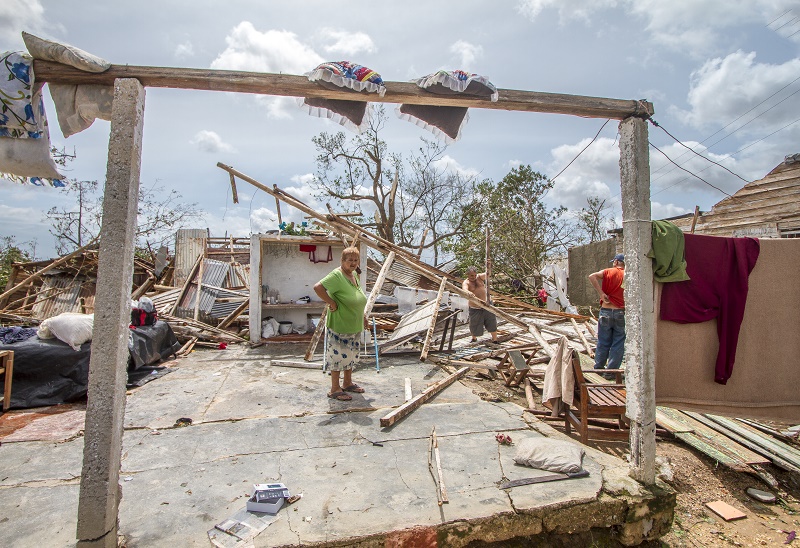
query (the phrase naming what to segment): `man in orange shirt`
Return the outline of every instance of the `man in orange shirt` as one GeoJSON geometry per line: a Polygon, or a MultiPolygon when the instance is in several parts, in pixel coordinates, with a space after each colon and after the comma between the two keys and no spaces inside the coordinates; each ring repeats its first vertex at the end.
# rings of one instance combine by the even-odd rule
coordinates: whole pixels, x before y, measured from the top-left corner
{"type": "Polygon", "coordinates": [[[612,260],[612,267],[590,274],[588,278],[600,297],[600,311],[598,321],[598,342],[595,354],[595,369],[619,369],[624,355],[624,347],[626,336],[624,311],[625,307],[624,298],[624,254],[617,254],[612,260]]]}

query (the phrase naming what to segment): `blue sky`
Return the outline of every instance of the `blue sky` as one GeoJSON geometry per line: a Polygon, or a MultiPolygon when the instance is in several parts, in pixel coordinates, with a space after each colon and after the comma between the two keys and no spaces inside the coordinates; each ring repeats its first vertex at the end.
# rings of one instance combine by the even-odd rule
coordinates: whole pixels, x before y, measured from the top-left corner
{"type": "MultiPolygon", "coordinates": [[[[385,80],[405,81],[442,69],[462,69],[484,75],[500,88],[631,99],[645,98],[655,104],[655,120],[682,142],[748,180],[761,178],[789,154],[800,152],[800,0],[544,0],[404,2],[333,1],[141,1],[120,3],[42,0],[5,0],[0,6],[0,50],[24,50],[20,31],[68,43],[117,64],[229,69],[302,74],[323,61],[348,59],[378,71],[385,80]]],[[[315,172],[315,152],[311,139],[322,131],[337,132],[341,126],[305,114],[292,99],[216,92],[147,89],[141,185],[177,190],[202,208],[211,234],[243,236],[276,227],[274,199],[244,184],[240,189],[241,204],[231,204],[227,174],[215,167],[219,160],[269,185],[276,184],[323,211],[306,184],[315,172]]],[[[472,109],[461,140],[449,147],[445,160],[452,168],[498,181],[514,166],[527,163],[552,178],[596,135],[605,120],[543,114],[472,109]]],[[[557,180],[548,200],[578,210],[591,195],[607,199],[620,220],[617,121],[607,124],[595,142],[557,180]]],[[[51,206],[72,207],[59,189],[28,187],[0,180],[0,236],[14,235],[19,242],[36,237],[38,257],[54,254],[45,213],[51,206]]],[[[659,152],[651,148],[652,216],[658,219],[710,207],[725,195],[669,163],[659,152]]],[[[46,99],[53,144],[78,153],[68,177],[104,181],[109,124],[99,120],[86,131],[65,139],[58,128],[54,106],[46,99]]],[[[650,126],[650,141],[689,171],[731,194],[745,182],[678,145],[663,130],[650,126]]],[[[392,151],[406,154],[418,148],[427,132],[395,117],[392,104],[384,137],[392,151]]]]}

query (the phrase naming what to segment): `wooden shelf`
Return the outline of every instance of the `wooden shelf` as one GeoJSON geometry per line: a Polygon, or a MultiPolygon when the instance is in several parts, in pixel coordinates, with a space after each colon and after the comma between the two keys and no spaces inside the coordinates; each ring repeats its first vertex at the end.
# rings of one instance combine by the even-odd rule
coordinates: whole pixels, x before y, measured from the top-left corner
{"type": "Polygon", "coordinates": [[[321,302],[312,302],[304,304],[290,303],[266,304],[262,303],[262,309],[267,310],[281,310],[298,309],[319,310],[323,310],[327,304],[321,302]]]}

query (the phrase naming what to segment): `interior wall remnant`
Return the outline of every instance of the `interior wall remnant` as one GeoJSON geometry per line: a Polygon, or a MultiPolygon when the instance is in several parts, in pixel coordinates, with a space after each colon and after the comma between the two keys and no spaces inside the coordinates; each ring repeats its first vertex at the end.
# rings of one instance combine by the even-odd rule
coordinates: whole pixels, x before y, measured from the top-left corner
{"type": "Polygon", "coordinates": [[[594,306],[596,309],[599,305],[599,300],[596,292],[587,277],[592,273],[610,267],[610,259],[617,253],[618,237],[604,240],[568,249],[568,266],[569,278],[567,286],[568,297],[571,304],[582,307],[594,306]]]}
{"type": "Polygon", "coordinates": [[[118,510],[120,498],[119,476],[126,391],[130,310],[130,293],[133,276],[133,262],[138,200],[145,100],[145,89],[136,79],[117,79],[115,83],[101,231],[92,349],[89,371],[83,462],[80,487],[77,529],[78,547],[117,547],[118,510]]]}

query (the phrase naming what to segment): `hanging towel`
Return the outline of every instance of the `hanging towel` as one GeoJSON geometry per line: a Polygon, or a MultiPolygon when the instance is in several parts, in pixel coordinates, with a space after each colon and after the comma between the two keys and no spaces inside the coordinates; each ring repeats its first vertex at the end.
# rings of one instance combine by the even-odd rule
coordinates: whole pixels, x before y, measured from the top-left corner
{"type": "Polygon", "coordinates": [[[685,281],[690,279],[686,272],[685,249],[684,233],[675,225],[667,221],[652,221],[652,246],[647,256],[653,259],[653,267],[654,279],[658,282],[674,282],[685,281]]]}
{"type": "MultiPolygon", "coordinates": [[[[758,261],[749,276],[747,301],[737,344],[735,373],[724,386],[715,382],[710,370],[715,362],[718,350],[718,337],[715,322],[683,324],[657,319],[655,327],[655,390],[656,404],[676,408],[723,415],[780,421],[797,424],[800,416],[800,369],[796,360],[800,353],[800,339],[797,335],[798,315],[800,308],[800,284],[789,283],[800,267],[800,239],[761,239],[758,261]]],[[[676,284],[655,284],[655,290],[662,290],[676,284]]],[[[657,317],[660,299],[654,302],[657,317]]]]}
{"type": "Polygon", "coordinates": [[[574,399],[574,375],[572,363],[573,349],[569,346],[567,337],[561,336],[554,353],[547,366],[545,373],[542,401],[545,402],[560,398],[567,407],[572,406],[574,399]]]}
{"type": "Polygon", "coordinates": [[[663,288],[661,302],[661,319],[681,323],[694,323],[703,322],[716,318],[719,346],[714,375],[715,382],[725,385],[731,376],[735,360],[738,338],[747,298],[749,276],[756,264],[760,249],[759,240],[752,238],[725,238],[710,236],[685,234],[685,256],[690,280],[666,284],[663,288]]]}

